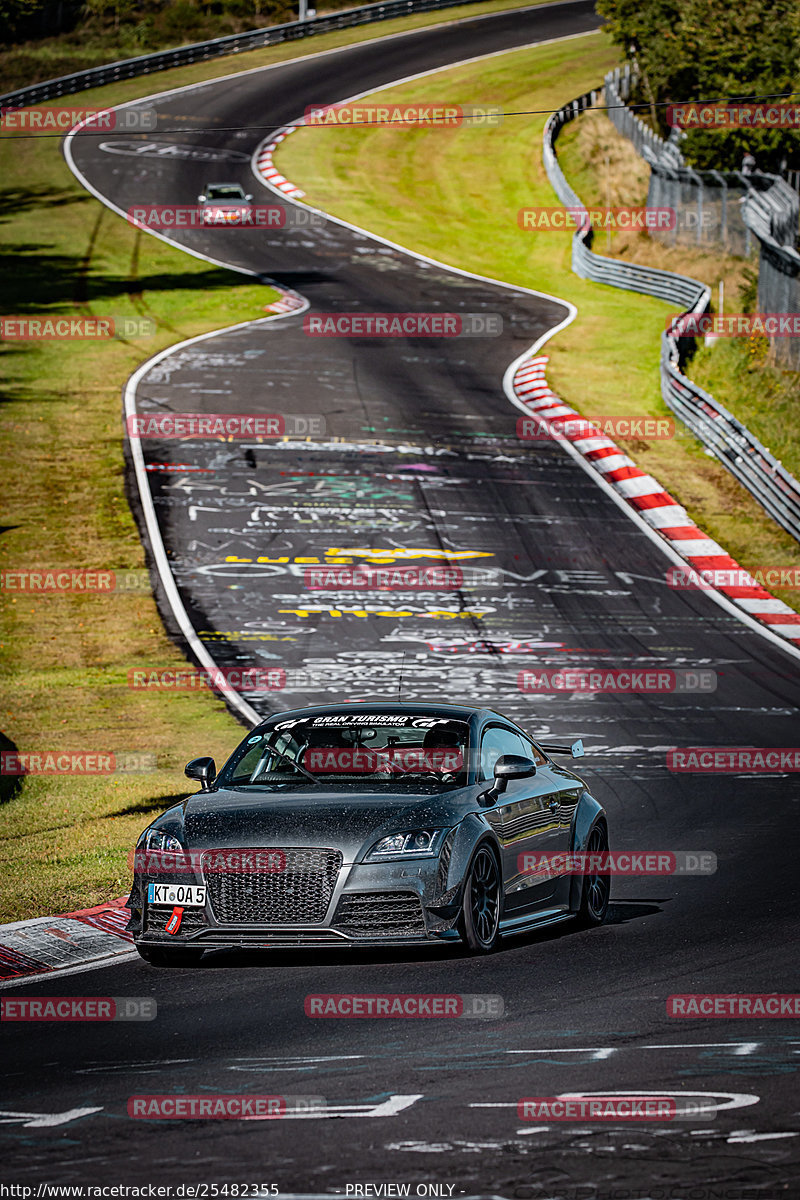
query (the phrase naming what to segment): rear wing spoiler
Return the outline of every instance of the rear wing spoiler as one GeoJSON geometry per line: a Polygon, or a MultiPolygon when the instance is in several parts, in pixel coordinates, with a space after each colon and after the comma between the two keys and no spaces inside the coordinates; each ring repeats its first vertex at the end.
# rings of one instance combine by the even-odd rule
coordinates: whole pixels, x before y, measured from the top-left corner
{"type": "Polygon", "coordinates": [[[552,754],[564,754],[569,755],[573,758],[578,758],[583,757],[585,753],[582,739],[578,739],[568,745],[554,743],[538,742],[539,746],[545,753],[552,754]]]}

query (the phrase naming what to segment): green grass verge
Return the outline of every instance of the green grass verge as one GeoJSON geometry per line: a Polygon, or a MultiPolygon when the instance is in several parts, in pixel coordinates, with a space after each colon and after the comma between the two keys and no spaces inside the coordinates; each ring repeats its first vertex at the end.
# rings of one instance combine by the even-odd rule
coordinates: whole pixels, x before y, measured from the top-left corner
{"type": "MultiPolygon", "coordinates": [[[[281,145],[275,160],[282,172],[306,191],[309,202],[349,221],[446,263],[570,299],[580,311],[577,320],[549,343],[548,381],[565,400],[585,415],[671,417],[661,398],[659,382],[660,334],[670,307],[659,301],[579,279],[571,271],[569,234],[521,230],[516,220],[520,207],[557,204],[542,165],[541,144],[545,113],[598,84],[617,58],[602,34],[517,51],[378,93],[382,99],[410,102],[419,100],[501,105],[511,115],[497,128],[328,127],[303,129],[281,145]]],[[[746,566],[800,564],[798,544],[769,518],[753,498],[687,433],[679,432],[675,438],[661,441],[619,440],[641,466],[655,475],[685,507],[693,520],[746,566]]],[[[604,162],[583,163],[572,180],[569,131],[559,141],[562,161],[575,188],[605,197],[604,162]]],[[[696,274],[717,269],[715,255],[704,262],[686,254],[670,257],[675,269],[696,274]]],[[[627,256],[642,259],[667,252],[639,235],[627,256]]],[[[797,608],[797,592],[776,593],[797,608]]],[[[603,113],[591,117],[615,133],[603,113]]],[[[642,182],[631,179],[632,201],[642,182]]],[[[598,238],[596,249],[605,254],[604,238],[598,238]]]]}
{"type": "MultiPolygon", "coordinates": [[[[28,140],[2,144],[3,263],[0,308],[4,314],[146,317],[154,321],[154,336],[106,341],[4,342],[0,351],[0,369],[4,377],[0,452],[4,466],[4,532],[0,544],[0,570],[41,567],[143,568],[143,551],[124,493],[120,388],[129,374],[148,356],[183,338],[261,315],[278,293],[232,272],[214,268],[134,229],[84,193],[65,166],[55,144],[48,154],[28,140]]],[[[0,609],[0,660],[6,700],[0,726],[21,751],[156,752],[159,772],[112,779],[31,777],[0,806],[1,921],[89,904],[120,895],[128,881],[126,853],[151,812],[161,809],[183,788],[182,764],[196,752],[223,754],[234,746],[242,729],[210,693],[172,696],[129,691],[126,672],[136,665],[180,666],[184,660],[166,637],[150,594],[128,593],[100,596],[42,596],[5,591],[0,609]]]]}
{"type": "MultiPolygon", "coordinates": [[[[261,315],[275,293],[235,273],[217,269],[135,230],[83,191],[65,165],[56,139],[39,140],[0,136],[0,311],[5,314],[147,316],[157,323],[154,337],[104,342],[3,343],[0,347],[2,419],[0,425],[5,501],[0,570],[58,567],[133,569],[144,566],[143,551],[124,491],[120,389],[131,372],[152,354],[187,337],[261,315]]],[[[127,686],[128,670],[138,666],[180,668],[186,661],[166,637],[152,597],[133,593],[104,596],[27,596],[4,593],[0,605],[0,674],[3,684],[0,749],[156,753],[158,773],[114,778],[29,776],[19,786],[0,776],[0,922],[89,906],[122,895],[131,881],[126,859],[136,836],[154,815],[191,789],[181,770],[187,758],[204,752],[223,760],[241,737],[242,727],[211,693],[132,692],[127,686]]],[[[379,37],[521,5],[498,1],[330,34],[80,93],[72,102],[103,107],[176,87],[379,37]]]]}

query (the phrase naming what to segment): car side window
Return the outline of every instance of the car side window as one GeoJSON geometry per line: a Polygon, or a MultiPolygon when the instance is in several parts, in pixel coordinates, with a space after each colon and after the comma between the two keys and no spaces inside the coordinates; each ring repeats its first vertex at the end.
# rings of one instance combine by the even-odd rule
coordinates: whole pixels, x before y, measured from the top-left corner
{"type": "Polygon", "coordinates": [[[529,751],[521,737],[505,727],[497,726],[490,726],[484,731],[481,742],[479,779],[484,780],[492,779],[495,764],[501,755],[510,754],[529,756],[529,751]]]}
{"type": "Polygon", "coordinates": [[[523,753],[534,761],[538,767],[546,764],[547,760],[543,753],[537,749],[535,745],[527,737],[522,736],[521,740],[524,747],[523,753]]]}
{"type": "Polygon", "coordinates": [[[231,782],[237,782],[248,781],[259,762],[261,757],[262,749],[261,743],[259,742],[250,747],[235,766],[232,776],[231,782]]]}

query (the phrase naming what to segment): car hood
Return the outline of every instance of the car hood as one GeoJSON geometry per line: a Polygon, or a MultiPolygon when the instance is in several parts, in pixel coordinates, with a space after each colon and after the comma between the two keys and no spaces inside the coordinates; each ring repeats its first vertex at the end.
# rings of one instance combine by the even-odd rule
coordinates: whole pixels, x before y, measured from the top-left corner
{"type": "Polygon", "coordinates": [[[228,847],[329,847],[341,850],[345,861],[352,861],[380,837],[392,832],[429,827],[445,827],[456,824],[469,806],[467,802],[472,789],[462,789],[437,795],[413,794],[360,793],[312,790],[279,794],[219,789],[215,792],[195,794],[185,803],[183,818],[183,836],[185,847],[189,850],[228,847]]]}

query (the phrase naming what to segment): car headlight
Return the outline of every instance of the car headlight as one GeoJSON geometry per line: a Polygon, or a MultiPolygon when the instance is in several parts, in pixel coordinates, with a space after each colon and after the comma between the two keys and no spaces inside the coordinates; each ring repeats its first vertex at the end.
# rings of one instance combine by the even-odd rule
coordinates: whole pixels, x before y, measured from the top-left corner
{"type": "Polygon", "coordinates": [[[139,847],[143,846],[144,850],[167,851],[183,853],[184,847],[177,838],[158,829],[149,829],[144,832],[138,844],[139,847]]]}
{"type": "Polygon", "coordinates": [[[381,861],[398,857],[432,857],[438,854],[442,839],[446,831],[442,829],[423,829],[406,832],[399,832],[383,838],[374,845],[365,857],[365,861],[381,861]]]}

